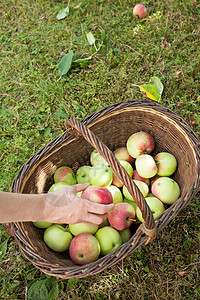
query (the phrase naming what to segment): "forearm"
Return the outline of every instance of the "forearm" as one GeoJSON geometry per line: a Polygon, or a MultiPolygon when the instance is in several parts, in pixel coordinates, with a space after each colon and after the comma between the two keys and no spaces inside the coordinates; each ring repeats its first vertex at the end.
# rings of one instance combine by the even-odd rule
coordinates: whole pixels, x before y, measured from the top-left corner
{"type": "Polygon", "coordinates": [[[0,223],[5,223],[21,221],[35,221],[42,220],[43,216],[43,213],[45,205],[45,199],[44,194],[23,194],[13,193],[1,192],[0,190],[0,223]]]}

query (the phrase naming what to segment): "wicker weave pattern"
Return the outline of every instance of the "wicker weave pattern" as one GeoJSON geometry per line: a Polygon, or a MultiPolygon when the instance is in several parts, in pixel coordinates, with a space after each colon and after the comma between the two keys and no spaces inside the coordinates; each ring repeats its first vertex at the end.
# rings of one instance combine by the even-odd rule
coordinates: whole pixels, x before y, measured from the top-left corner
{"type": "Polygon", "coordinates": [[[43,272],[52,276],[57,276],[64,279],[75,277],[84,277],[98,273],[107,268],[112,266],[143,245],[145,245],[175,217],[186,207],[198,191],[200,184],[200,142],[192,130],[183,119],[167,108],[154,102],[134,100],[112,105],[94,113],[80,123],[73,119],[69,119],[67,123],[76,130],[66,131],[30,158],[22,167],[13,181],[11,189],[13,192],[26,193],[37,193],[46,192],[53,182],[53,174],[58,166],[69,165],[75,172],[79,166],[89,164],[89,156],[94,147],[100,152],[125,184],[141,209],[145,220],[145,225],[133,226],[131,239],[110,254],[100,258],[96,262],[83,266],[76,266],[65,253],[55,253],[46,246],[42,240],[43,231],[36,228],[30,223],[12,223],[16,241],[27,259],[43,272]],[[168,151],[176,156],[178,163],[178,168],[173,177],[179,184],[181,188],[181,197],[167,209],[154,221],[150,210],[143,197],[126,172],[113,156],[112,151],[118,147],[124,146],[127,139],[132,133],[141,130],[147,131],[154,137],[156,146],[154,154],[161,151],[168,151]]]}

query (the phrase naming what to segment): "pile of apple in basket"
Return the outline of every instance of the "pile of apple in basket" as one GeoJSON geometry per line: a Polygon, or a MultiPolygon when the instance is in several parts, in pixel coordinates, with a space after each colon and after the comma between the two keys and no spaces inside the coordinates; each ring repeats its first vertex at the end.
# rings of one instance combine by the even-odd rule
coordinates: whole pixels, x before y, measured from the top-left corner
{"type": "MultiPolygon", "coordinates": [[[[66,251],[74,263],[81,265],[96,261],[100,256],[108,255],[123,243],[127,242],[131,236],[131,232],[130,228],[133,223],[143,222],[142,214],[129,192],[97,150],[93,150],[90,155],[91,166],[81,166],[75,174],[72,169],[67,166],[63,166],[57,169],[54,174],[54,183],[50,188],[48,193],[67,185],[72,185],[78,183],[90,182],[90,185],[82,192],[76,193],[80,196],[88,200],[103,204],[115,203],[114,209],[108,213],[108,219],[99,225],[88,223],[66,224],[60,225],[39,221],[33,223],[37,227],[44,228],[44,241],[48,247],[55,251],[60,252],[66,251]]],[[[180,197],[180,188],[177,182],[170,177],[175,171],[177,167],[177,160],[171,153],[165,152],[158,153],[154,156],[150,155],[154,148],[154,139],[148,132],[140,131],[130,135],[125,146],[114,150],[114,155],[132,178],[135,183],[143,195],[153,213],[154,219],[163,212],[167,206],[175,202],[180,197]]]]}

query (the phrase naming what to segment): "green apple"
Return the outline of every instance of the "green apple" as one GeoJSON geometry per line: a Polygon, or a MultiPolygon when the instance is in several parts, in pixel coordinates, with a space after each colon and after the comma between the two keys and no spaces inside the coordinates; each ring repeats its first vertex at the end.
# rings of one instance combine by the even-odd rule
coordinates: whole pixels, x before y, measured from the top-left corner
{"type": "Polygon", "coordinates": [[[151,190],[152,194],[166,204],[171,204],[175,202],[179,197],[181,192],[180,193],[180,188],[177,182],[171,178],[169,177],[159,177],[152,185],[151,190]]]}
{"type": "Polygon", "coordinates": [[[106,161],[99,153],[95,148],[91,153],[90,158],[91,165],[94,166],[100,164],[108,165],[108,163],[106,161]]]}
{"type": "Polygon", "coordinates": [[[34,224],[34,226],[38,228],[47,228],[53,224],[53,223],[48,222],[44,221],[36,221],[32,223],[34,224]]]}
{"type": "Polygon", "coordinates": [[[116,204],[120,202],[123,202],[123,198],[122,194],[120,190],[117,186],[111,185],[108,187],[106,188],[111,192],[113,199],[113,203],[116,204]]]}
{"type": "Polygon", "coordinates": [[[64,187],[67,186],[67,183],[63,182],[60,182],[53,184],[48,191],[48,192],[52,192],[59,189],[64,187]]]}
{"type": "Polygon", "coordinates": [[[99,164],[92,167],[89,173],[89,181],[91,185],[93,185],[103,187],[107,187],[111,185],[113,178],[113,173],[111,168],[103,164],[99,164]]]}
{"type": "Polygon", "coordinates": [[[121,231],[119,231],[120,237],[121,235],[122,243],[123,243],[127,242],[130,238],[131,236],[131,232],[130,228],[127,228],[121,231]]]}
{"type": "Polygon", "coordinates": [[[108,226],[110,225],[108,219],[104,220],[99,226],[99,229],[103,227],[108,226]]]}
{"type": "Polygon", "coordinates": [[[135,210],[137,206],[137,205],[135,201],[134,200],[130,200],[126,198],[125,197],[123,201],[130,204],[134,207],[135,210]]]}
{"type": "Polygon", "coordinates": [[[106,255],[112,252],[116,249],[122,244],[122,240],[120,235],[118,231],[110,226],[105,226],[105,227],[98,229],[98,230],[95,235],[100,245],[101,253],[101,255],[106,255]]]}
{"type": "Polygon", "coordinates": [[[82,183],[89,182],[89,173],[91,169],[91,166],[83,166],[79,168],[76,173],[76,179],[78,183],[82,183]]]}
{"type": "Polygon", "coordinates": [[[177,161],[174,155],[171,154],[167,152],[159,152],[154,158],[155,161],[157,166],[157,174],[160,176],[168,176],[172,175],[175,171],[177,166],[177,161]]]}
{"type": "MultiPolygon", "coordinates": [[[[147,196],[149,192],[149,188],[147,184],[141,181],[135,180],[133,180],[134,182],[137,186],[144,197],[146,197],[147,196]]],[[[130,200],[134,201],[133,197],[132,196],[129,192],[127,188],[125,187],[127,186],[123,186],[122,192],[123,190],[124,197],[130,200]]]]}
{"type": "Polygon", "coordinates": [[[73,185],[77,183],[75,174],[73,170],[69,167],[65,166],[61,166],[63,167],[60,167],[55,171],[54,176],[54,181],[55,183],[60,182],[64,182],[68,184],[69,185],[73,185]]]}
{"type": "Polygon", "coordinates": [[[98,229],[98,225],[97,224],[80,222],[80,223],[73,224],[69,224],[69,229],[71,233],[75,236],[81,233],[87,232],[85,233],[95,234],[98,229]]]}
{"type": "Polygon", "coordinates": [[[68,229],[63,227],[63,226],[56,224],[54,224],[47,228],[44,232],[44,241],[49,248],[57,252],[62,252],[67,250],[72,240],[72,236],[71,233],[68,232],[68,229]]]}
{"type": "MultiPolygon", "coordinates": [[[[147,203],[149,206],[149,207],[153,214],[153,218],[155,219],[157,217],[162,213],[163,213],[165,209],[164,205],[158,198],[154,197],[146,197],[145,199],[147,203]]],[[[136,214],[139,221],[144,222],[144,220],[142,216],[141,210],[140,210],[138,206],[136,209],[136,214]]]]}

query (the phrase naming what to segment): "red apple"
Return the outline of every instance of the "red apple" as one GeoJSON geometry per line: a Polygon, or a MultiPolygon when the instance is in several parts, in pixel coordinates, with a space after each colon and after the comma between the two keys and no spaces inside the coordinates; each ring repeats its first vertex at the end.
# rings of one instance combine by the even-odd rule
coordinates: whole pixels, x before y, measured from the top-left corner
{"type": "Polygon", "coordinates": [[[123,202],[121,203],[117,203],[112,211],[108,213],[108,218],[110,225],[114,228],[118,230],[123,230],[130,227],[133,222],[135,218],[135,210],[134,208],[131,204],[123,202]]]}
{"type": "Polygon", "coordinates": [[[150,184],[150,182],[149,178],[145,178],[141,177],[137,171],[138,170],[134,170],[133,173],[133,177],[132,178],[136,180],[141,181],[145,183],[149,186],[150,184]]]}
{"type": "Polygon", "coordinates": [[[141,131],[133,134],[128,138],[126,146],[129,153],[132,157],[136,158],[140,155],[145,154],[149,154],[153,151],[154,147],[155,146],[153,137],[148,133],[143,131],[141,131]]]}
{"type": "Polygon", "coordinates": [[[74,172],[71,168],[66,166],[61,166],[63,167],[60,167],[55,171],[54,176],[54,182],[56,183],[60,182],[64,182],[68,184],[69,185],[73,185],[77,183],[76,180],[76,178],[74,172]]]}
{"type": "Polygon", "coordinates": [[[147,9],[144,5],[140,4],[137,4],[133,9],[133,15],[137,15],[141,18],[145,18],[147,14],[148,10],[147,9]]]}
{"type": "Polygon", "coordinates": [[[93,186],[88,186],[83,192],[81,196],[83,198],[91,201],[94,202],[102,204],[109,204],[113,203],[113,198],[111,193],[107,188],[103,187],[93,186]]]}
{"type": "Polygon", "coordinates": [[[127,148],[125,147],[119,147],[121,148],[117,148],[113,153],[115,157],[119,160],[123,160],[129,162],[131,165],[135,160],[128,152],[127,148]]]}
{"type": "Polygon", "coordinates": [[[93,262],[97,260],[100,254],[100,246],[98,241],[95,236],[89,233],[80,233],[72,239],[69,250],[70,257],[72,261],[79,265],[82,265],[87,264],[93,262]]]}

